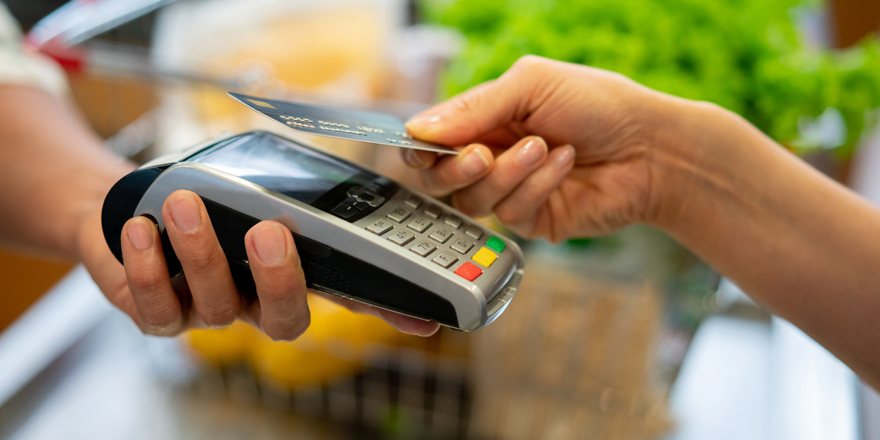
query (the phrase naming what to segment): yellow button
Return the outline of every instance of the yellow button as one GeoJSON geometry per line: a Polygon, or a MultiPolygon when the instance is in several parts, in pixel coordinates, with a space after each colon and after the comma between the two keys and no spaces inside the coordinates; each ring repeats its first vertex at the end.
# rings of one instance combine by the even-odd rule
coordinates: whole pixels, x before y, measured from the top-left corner
{"type": "Polygon", "coordinates": [[[482,265],[488,268],[492,265],[497,258],[497,255],[488,249],[483,246],[472,258],[473,260],[482,265]]]}

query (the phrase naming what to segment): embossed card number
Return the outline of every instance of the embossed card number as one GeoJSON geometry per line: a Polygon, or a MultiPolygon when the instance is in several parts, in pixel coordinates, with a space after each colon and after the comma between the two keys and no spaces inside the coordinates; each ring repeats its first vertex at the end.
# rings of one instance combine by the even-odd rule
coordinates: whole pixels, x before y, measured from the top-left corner
{"type": "Polygon", "coordinates": [[[417,149],[449,154],[460,154],[456,149],[417,140],[407,133],[403,121],[389,114],[312,105],[290,101],[275,100],[229,92],[230,96],[257,112],[287,126],[292,129],[310,134],[399,147],[417,149]]]}

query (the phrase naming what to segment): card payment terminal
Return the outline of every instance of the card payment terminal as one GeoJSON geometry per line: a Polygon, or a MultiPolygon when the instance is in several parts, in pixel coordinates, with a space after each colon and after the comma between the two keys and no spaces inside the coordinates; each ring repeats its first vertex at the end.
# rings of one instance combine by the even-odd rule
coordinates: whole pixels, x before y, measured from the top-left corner
{"type": "Polygon", "coordinates": [[[147,216],[159,226],[170,275],[182,272],[164,228],[161,211],[165,198],[178,189],[192,190],[202,198],[239,289],[246,294],[255,295],[255,287],[248,265],[243,237],[250,228],[261,220],[276,220],[292,230],[309,288],[467,331],[479,330],[502,314],[516,292],[524,271],[523,255],[517,244],[447,205],[350,162],[292,140],[268,132],[254,131],[211,142],[155,159],[120,180],[107,195],[101,216],[105,238],[116,258],[122,263],[120,241],[123,224],[134,216],[147,216]]]}

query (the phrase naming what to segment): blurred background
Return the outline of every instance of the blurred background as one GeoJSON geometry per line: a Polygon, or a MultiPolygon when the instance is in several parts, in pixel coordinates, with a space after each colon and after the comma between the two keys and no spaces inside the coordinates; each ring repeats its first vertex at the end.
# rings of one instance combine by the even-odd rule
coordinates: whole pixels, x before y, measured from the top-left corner
{"type": "MultiPolygon", "coordinates": [[[[274,343],[243,323],[221,330],[199,330],[171,339],[147,337],[107,303],[82,268],[0,250],[0,317],[0,438],[179,439],[299,438],[444,439],[880,439],[880,398],[831,355],[793,327],[751,302],[740,290],[660,232],[637,225],[603,238],[571,240],[556,247],[542,241],[522,242],[528,269],[517,299],[497,322],[474,334],[443,330],[429,339],[401,335],[377,319],[356,315],[318,298],[309,298],[313,323],[305,335],[293,343],[274,343]]],[[[320,2],[284,0],[16,0],[5,2],[27,34],[27,44],[65,67],[71,97],[110,148],[138,163],[226,132],[259,128],[296,136],[226,97],[227,91],[390,112],[404,119],[435,102],[502,74],[520,55],[531,54],[618,71],[650,87],[688,98],[711,101],[735,111],[817,168],[880,204],[880,149],[876,127],[880,96],[880,3],[867,0],[552,0],[327,0],[320,2]]],[[[412,180],[396,149],[306,136],[311,142],[405,183],[412,180]]],[[[491,217],[481,220],[505,233],[491,217]]]]}

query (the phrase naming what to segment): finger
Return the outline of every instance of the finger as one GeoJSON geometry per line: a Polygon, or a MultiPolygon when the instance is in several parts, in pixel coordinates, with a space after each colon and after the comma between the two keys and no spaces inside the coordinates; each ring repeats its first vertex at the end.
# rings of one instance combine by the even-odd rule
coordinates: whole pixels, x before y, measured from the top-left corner
{"type": "Polygon", "coordinates": [[[291,232],[285,226],[273,221],[263,221],[250,229],[244,238],[251,270],[256,284],[260,312],[259,319],[262,330],[274,340],[292,341],[305,332],[310,323],[310,314],[306,298],[307,289],[300,261],[291,232]]]}
{"type": "Polygon", "coordinates": [[[471,186],[462,189],[453,195],[453,205],[463,212],[474,217],[482,217],[488,215],[498,203],[512,192],[528,177],[530,173],[540,168],[544,163],[548,154],[548,147],[541,137],[531,136],[523,139],[496,159],[492,172],[471,186]]]}
{"type": "Polygon", "coordinates": [[[462,145],[474,141],[480,136],[514,120],[520,106],[522,90],[516,87],[510,87],[500,79],[481,84],[425,111],[411,118],[406,124],[407,131],[416,138],[445,145],[462,145]]]}
{"type": "MultiPolygon", "coordinates": [[[[103,239],[103,230],[101,224],[101,213],[97,211],[87,218],[84,225],[85,229],[79,240],[81,259],[96,284],[112,304],[134,319],[139,319],[131,294],[124,266],[116,259],[103,239]]],[[[121,234],[120,239],[121,243],[125,240],[121,234]]]]}
{"type": "Polygon", "coordinates": [[[544,165],[527,178],[509,195],[496,206],[494,211],[499,220],[506,225],[526,225],[533,221],[538,210],[558,187],[573,167],[575,152],[573,146],[567,145],[555,149],[551,151],[544,165]]]}
{"type": "Polygon", "coordinates": [[[395,329],[403,333],[426,337],[435,334],[439,329],[440,325],[436,322],[424,320],[381,309],[359,302],[346,299],[333,295],[320,292],[315,293],[356,313],[374,316],[384,320],[395,329]]]}
{"type": "Polygon", "coordinates": [[[422,180],[422,186],[425,191],[435,195],[443,195],[471,184],[489,173],[495,160],[488,147],[481,145],[473,144],[463,149],[461,154],[456,156],[448,155],[440,158],[431,168],[423,170],[419,173],[422,180]]]}
{"type": "Polygon", "coordinates": [[[499,78],[482,84],[458,95],[419,114],[409,120],[406,125],[407,130],[416,138],[447,145],[460,145],[475,142],[477,138],[505,126],[514,126],[523,122],[546,102],[548,96],[558,87],[559,81],[558,75],[552,75],[560,63],[535,56],[529,55],[519,59],[512,67],[499,78]]]}
{"type": "Polygon", "coordinates": [[[429,151],[419,150],[408,148],[401,148],[400,151],[402,158],[407,165],[413,168],[421,169],[426,168],[430,168],[435,162],[437,158],[437,154],[429,151]]]}
{"type": "Polygon", "coordinates": [[[180,190],[173,193],[166,199],[162,213],[171,243],[184,271],[197,313],[204,324],[210,327],[222,327],[231,324],[241,313],[241,301],[233,281],[226,257],[217,239],[203,202],[196,194],[189,191],[180,190]]]}
{"type": "Polygon", "coordinates": [[[408,316],[382,309],[376,308],[380,317],[397,330],[403,333],[413,335],[426,337],[435,334],[439,329],[439,324],[433,321],[428,321],[408,316]]]}
{"type": "Polygon", "coordinates": [[[146,333],[157,335],[172,335],[178,333],[184,325],[181,305],[173,289],[162,250],[158,230],[151,220],[140,216],[128,220],[122,229],[121,244],[125,271],[137,315],[134,319],[146,333]]]}

